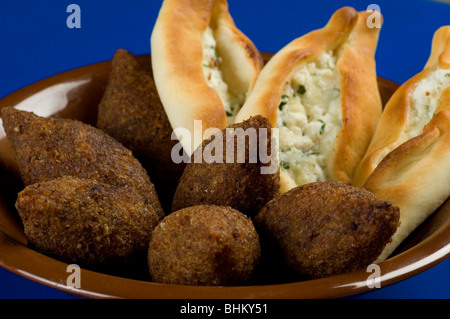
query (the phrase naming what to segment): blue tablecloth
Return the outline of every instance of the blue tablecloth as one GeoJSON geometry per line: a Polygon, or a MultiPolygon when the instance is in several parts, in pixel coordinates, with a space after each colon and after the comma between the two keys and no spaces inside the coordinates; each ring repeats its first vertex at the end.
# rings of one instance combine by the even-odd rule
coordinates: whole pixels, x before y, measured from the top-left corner
{"type": "MultiPolygon", "coordinates": [[[[110,59],[118,48],[124,48],[136,54],[150,53],[150,35],[161,4],[161,0],[135,0],[131,1],[81,0],[64,1],[58,0],[34,1],[0,1],[0,98],[39,80],[70,69],[110,59]],[[81,28],[68,28],[66,19],[70,14],[66,9],[71,2],[77,4],[81,10],[81,28]]],[[[376,0],[384,17],[376,56],[378,75],[399,83],[403,82],[421,70],[429,55],[432,35],[442,25],[450,24],[450,5],[443,2],[416,0],[376,0]]],[[[351,6],[358,10],[365,10],[374,1],[363,1],[349,0],[345,1],[253,0],[249,1],[229,0],[230,11],[238,27],[253,40],[260,51],[275,52],[295,38],[324,25],[335,10],[343,6],[351,6]]],[[[359,295],[353,298],[450,298],[450,258],[432,268],[404,281],[359,295]]],[[[0,268],[0,298],[73,298],[67,294],[33,282],[0,268]]]]}

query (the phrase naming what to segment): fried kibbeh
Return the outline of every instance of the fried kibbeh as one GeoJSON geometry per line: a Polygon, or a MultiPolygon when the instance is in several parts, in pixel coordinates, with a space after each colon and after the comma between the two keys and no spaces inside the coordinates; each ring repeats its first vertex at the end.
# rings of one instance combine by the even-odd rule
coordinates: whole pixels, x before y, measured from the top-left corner
{"type": "Polygon", "coordinates": [[[172,129],[159,97],[152,75],[150,67],[146,67],[138,61],[134,55],[126,50],[120,48],[114,55],[106,89],[98,108],[97,127],[116,139],[133,152],[134,156],[138,158],[147,170],[155,186],[163,206],[170,207],[175,189],[184,168],[184,162],[177,164],[171,160],[171,149],[178,141],[171,139],[172,129]]]}
{"type": "Polygon", "coordinates": [[[204,141],[191,157],[191,161],[186,166],[175,193],[172,207],[172,211],[191,206],[208,204],[215,205],[229,206],[251,217],[255,216],[265,204],[278,194],[280,187],[279,165],[272,147],[270,122],[262,116],[254,116],[244,122],[233,124],[220,131],[220,134],[204,141]],[[261,159],[260,155],[256,160],[253,156],[262,150],[261,145],[265,145],[266,149],[263,153],[268,154],[266,164],[261,159]],[[238,136],[240,131],[242,136],[248,132],[250,137],[253,129],[255,139],[246,138],[245,142],[238,136]],[[196,162],[197,152],[203,152],[202,161],[196,162]],[[209,161],[207,157],[209,152],[219,160],[209,161]],[[230,153],[230,148],[233,152],[231,160],[226,160],[230,153]],[[239,154],[245,154],[245,158],[238,158],[239,154]],[[222,153],[215,154],[219,149],[222,153]],[[265,131],[266,135],[260,133],[265,131]]]}
{"type": "Polygon", "coordinates": [[[267,246],[276,253],[280,252],[286,264],[300,274],[308,278],[319,278],[349,272],[363,268],[373,263],[386,245],[391,239],[399,224],[399,208],[386,201],[380,200],[366,190],[341,183],[331,182],[316,182],[294,188],[269,202],[255,218],[254,223],[261,237],[263,255],[267,246]]]}
{"type": "Polygon", "coordinates": [[[39,251],[64,261],[88,267],[96,267],[114,264],[127,264],[146,253],[151,233],[158,223],[158,217],[151,207],[146,204],[143,198],[126,189],[112,186],[92,180],[66,176],[45,182],[40,182],[28,186],[17,195],[16,207],[23,222],[25,233],[30,243],[39,251]]]}
{"type": "Polygon", "coordinates": [[[132,153],[120,143],[99,129],[76,120],[57,118],[47,118],[38,116],[31,112],[22,111],[9,107],[1,109],[2,120],[7,136],[13,147],[21,176],[25,186],[40,182],[49,181],[55,178],[67,175],[94,180],[114,186],[126,188],[139,194],[149,204],[161,219],[164,215],[156,191],[146,171],[132,153]]]}
{"type": "Polygon", "coordinates": [[[148,253],[148,259],[149,271],[153,281],[165,283],[192,285],[238,285],[246,283],[252,274],[260,256],[260,248],[259,237],[251,220],[238,211],[230,207],[211,205],[198,205],[179,210],[165,217],[153,231],[150,241],[148,253]]]}

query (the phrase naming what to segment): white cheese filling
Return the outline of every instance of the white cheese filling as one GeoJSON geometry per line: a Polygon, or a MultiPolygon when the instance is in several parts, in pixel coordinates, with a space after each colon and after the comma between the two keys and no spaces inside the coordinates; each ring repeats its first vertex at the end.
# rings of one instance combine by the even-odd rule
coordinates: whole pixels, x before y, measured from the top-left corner
{"type": "Polygon", "coordinates": [[[298,186],[312,182],[329,180],[328,162],[331,155],[336,137],[341,128],[340,75],[336,66],[336,59],[331,51],[322,54],[314,61],[303,66],[294,73],[290,81],[286,83],[281,96],[278,112],[277,126],[279,130],[279,153],[280,167],[293,181],[298,186]]]}
{"type": "Polygon", "coordinates": [[[216,41],[213,34],[213,31],[209,25],[202,35],[203,59],[202,64],[203,70],[207,84],[216,91],[223,103],[225,112],[227,116],[228,124],[233,123],[235,117],[238,112],[244,103],[245,96],[235,96],[229,92],[227,83],[224,81],[220,67],[222,59],[218,54],[216,41]]]}
{"type": "Polygon", "coordinates": [[[441,69],[440,67],[433,71],[425,78],[418,83],[411,97],[411,111],[409,119],[409,124],[404,137],[405,141],[421,134],[424,127],[433,117],[439,104],[439,100],[443,90],[450,86],[450,70],[441,69]]]}

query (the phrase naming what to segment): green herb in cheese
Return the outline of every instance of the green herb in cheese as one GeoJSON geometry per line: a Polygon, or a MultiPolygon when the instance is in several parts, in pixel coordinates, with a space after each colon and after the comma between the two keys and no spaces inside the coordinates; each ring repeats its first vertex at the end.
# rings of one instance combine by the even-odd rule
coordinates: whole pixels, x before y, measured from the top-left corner
{"type": "Polygon", "coordinates": [[[301,95],[304,95],[302,94],[306,93],[306,89],[304,85],[299,85],[298,90],[297,88],[297,93],[301,95]]]}
{"type": "Polygon", "coordinates": [[[331,155],[335,139],[341,127],[340,82],[340,76],[336,66],[336,59],[331,51],[321,55],[314,61],[302,66],[294,72],[289,82],[285,84],[279,104],[277,126],[279,130],[279,157],[281,169],[299,186],[309,182],[324,181],[329,179],[327,168],[327,162],[331,155]]]}
{"type": "Polygon", "coordinates": [[[222,59],[217,51],[216,41],[213,34],[213,30],[208,25],[202,36],[203,58],[202,64],[203,70],[207,84],[215,90],[223,102],[225,112],[227,116],[228,123],[232,123],[236,115],[244,103],[245,96],[235,96],[229,91],[227,83],[223,79],[222,73],[220,69],[222,59]]]}

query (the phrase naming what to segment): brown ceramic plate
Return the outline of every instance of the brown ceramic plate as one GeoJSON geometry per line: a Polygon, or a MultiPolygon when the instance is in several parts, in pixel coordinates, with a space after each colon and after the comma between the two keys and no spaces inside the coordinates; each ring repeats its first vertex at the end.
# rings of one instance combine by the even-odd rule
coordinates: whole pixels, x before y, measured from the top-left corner
{"type": "MultiPolygon", "coordinates": [[[[255,298],[259,299],[270,298],[334,298],[347,296],[369,291],[367,280],[372,273],[362,270],[321,279],[270,284],[266,283],[235,287],[205,287],[162,284],[150,282],[147,277],[140,272],[122,276],[81,269],[81,288],[71,288],[67,286],[68,271],[67,264],[48,257],[28,247],[19,217],[14,207],[16,197],[22,186],[15,167],[15,163],[11,148],[0,125],[0,157],[3,161],[0,171],[0,266],[31,280],[79,296],[93,298],[153,298],[164,299],[183,298],[190,299],[201,298],[205,299],[222,298],[255,298]]],[[[111,63],[108,61],[68,71],[43,80],[22,89],[0,100],[0,107],[13,106],[33,111],[44,116],[54,114],[63,117],[75,118],[91,124],[96,122],[97,107],[105,88],[111,63]]],[[[413,276],[431,267],[450,256],[450,199],[445,204],[424,222],[397,250],[392,257],[379,264],[381,276],[378,283],[382,287],[413,276]]],[[[379,85],[383,100],[385,103],[399,85],[379,77],[379,85]]],[[[150,60],[149,55],[138,57],[143,62],[149,64],[150,60]]],[[[271,54],[265,54],[266,60],[271,54]]]]}

